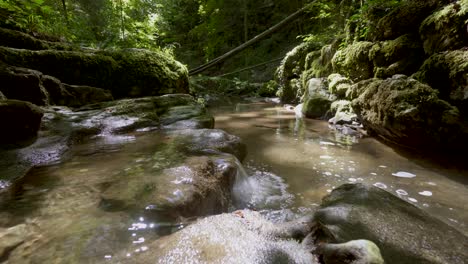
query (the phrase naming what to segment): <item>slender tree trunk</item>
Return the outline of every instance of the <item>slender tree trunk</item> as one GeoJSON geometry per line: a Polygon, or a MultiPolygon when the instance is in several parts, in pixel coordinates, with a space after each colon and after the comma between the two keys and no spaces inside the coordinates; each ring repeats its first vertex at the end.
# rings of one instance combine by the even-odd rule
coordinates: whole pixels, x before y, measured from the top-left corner
{"type": "Polygon", "coordinates": [[[121,27],[122,41],[125,37],[125,33],[124,22],[124,15],[123,4],[123,0],[120,0],[120,13],[121,23],[121,27]]]}
{"type": "Polygon", "coordinates": [[[64,15],[67,25],[68,25],[68,15],[66,3],[66,0],[62,0],[62,2],[61,0],[62,4],[64,15]]]}

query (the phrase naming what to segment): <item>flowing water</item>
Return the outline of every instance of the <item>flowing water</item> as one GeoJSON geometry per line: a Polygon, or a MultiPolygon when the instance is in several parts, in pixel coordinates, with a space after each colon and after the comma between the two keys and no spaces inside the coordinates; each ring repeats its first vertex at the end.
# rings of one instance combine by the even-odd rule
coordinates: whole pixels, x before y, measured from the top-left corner
{"type": "MultiPolygon", "coordinates": [[[[11,263],[97,263],[109,261],[117,254],[122,254],[130,259],[137,253],[149,250],[148,243],[161,236],[177,231],[190,223],[192,219],[175,218],[170,215],[146,215],[142,208],[151,207],[139,199],[138,183],[140,175],[138,171],[147,167],[148,162],[160,162],[162,167],[178,161],[176,157],[167,157],[156,153],[172,140],[167,134],[156,131],[145,133],[138,132],[122,137],[103,137],[83,142],[72,150],[71,158],[66,161],[50,166],[33,169],[7,192],[1,192],[12,183],[0,182],[0,225],[1,243],[10,243],[7,252],[0,252],[0,262],[7,259],[11,263]],[[122,196],[133,203],[123,203],[118,199],[103,199],[103,193],[117,189],[116,197],[122,196]]],[[[216,120],[216,127],[241,137],[248,147],[248,155],[244,162],[245,171],[240,165],[234,189],[233,209],[249,207],[258,210],[270,220],[281,222],[312,211],[319,205],[321,198],[335,187],[347,182],[363,182],[385,189],[418,206],[467,234],[468,204],[467,171],[456,169],[447,169],[425,161],[400,154],[391,148],[372,138],[353,138],[334,133],[326,122],[299,118],[292,110],[272,103],[254,102],[228,105],[211,110],[216,120]]]]}
{"type": "Polygon", "coordinates": [[[341,135],[328,127],[328,122],[301,118],[295,113],[293,108],[262,102],[251,102],[212,108],[215,119],[215,126],[239,137],[248,145],[248,156],[244,162],[247,172],[254,175],[251,186],[257,186],[254,190],[253,204],[260,203],[262,207],[278,209],[265,213],[287,218],[284,214],[289,212],[304,213],[318,206],[322,198],[334,188],[342,184],[360,182],[373,185],[382,188],[423,209],[466,234],[468,233],[468,171],[460,168],[447,168],[432,161],[405,154],[386,145],[371,137],[359,138],[341,135]],[[276,194],[267,201],[259,201],[265,192],[276,194]]]}

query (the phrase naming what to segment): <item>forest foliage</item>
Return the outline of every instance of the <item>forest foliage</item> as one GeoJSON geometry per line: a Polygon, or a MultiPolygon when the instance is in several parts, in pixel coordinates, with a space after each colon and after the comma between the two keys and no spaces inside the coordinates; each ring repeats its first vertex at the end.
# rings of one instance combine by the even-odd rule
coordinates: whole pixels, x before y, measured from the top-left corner
{"type": "Polygon", "coordinates": [[[322,45],[342,36],[346,30],[354,32],[351,37],[343,38],[343,44],[352,41],[366,39],[368,31],[373,27],[368,23],[375,14],[387,12],[390,7],[404,0],[242,0],[1,0],[0,5],[0,26],[16,29],[50,40],[63,40],[83,46],[99,48],[130,48],[163,49],[169,52],[175,51],[178,59],[191,66],[197,65],[219,56],[262,32],[304,6],[307,6],[307,14],[278,33],[274,34],[246,51],[230,63],[232,69],[273,59],[282,55],[303,40],[322,45]]]}

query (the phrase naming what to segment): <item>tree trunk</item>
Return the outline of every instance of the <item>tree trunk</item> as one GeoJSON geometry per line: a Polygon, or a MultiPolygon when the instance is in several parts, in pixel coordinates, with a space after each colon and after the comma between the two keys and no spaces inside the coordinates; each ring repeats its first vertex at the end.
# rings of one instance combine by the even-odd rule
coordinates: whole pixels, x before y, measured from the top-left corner
{"type": "Polygon", "coordinates": [[[68,25],[68,16],[66,4],[66,0],[62,0],[62,2],[61,0],[62,4],[64,15],[67,25],[68,25]]]}

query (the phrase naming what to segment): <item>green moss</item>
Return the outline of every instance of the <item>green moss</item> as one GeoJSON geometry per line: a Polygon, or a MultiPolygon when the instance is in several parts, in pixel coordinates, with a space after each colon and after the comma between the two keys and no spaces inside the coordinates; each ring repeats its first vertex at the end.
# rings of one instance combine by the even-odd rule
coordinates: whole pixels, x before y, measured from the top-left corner
{"type": "Polygon", "coordinates": [[[355,81],[367,79],[373,76],[373,66],[371,60],[370,62],[369,53],[373,46],[373,43],[369,42],[357,42],[343,49],[336,52],[332,60],[332,63],[334,71],[343,75],[355,81]]]}
{"type": "Polygon", "coordinates": [[[446,6],[442,9],[434,13],[423,21],[419,30],[422,39],[424,44],[424,49],[426,53],[431,54],[447,50],[453,50],[461,48],[468,45],[468,38],[466,28],[468,20],[468,1],[457,1],[446,6]]]}
{"type": "Polygon", "coordinates": [[[169,93],[188,93],[188,73],[186,67],[161,52],[153,52],[142,50],[105,51],[88,52],[48,50],[32,51],[0,47],[0,60],[12,65],[35,69],[45,74],[56,77],[65,83],[92,86],[111,90],[113,95],[117,98],[126,97],[137,97],[151,95],[157,95],[169,93]]]}
{"type": "Polygon", "coordinates": [[[312,98],[307,98],[304,102],[302,110],[302,112],[306,117],[311,118],[323,118],[327,113],[330,109],[331,101],[327,99],[319,97],[314,97],[312,98]]]}

